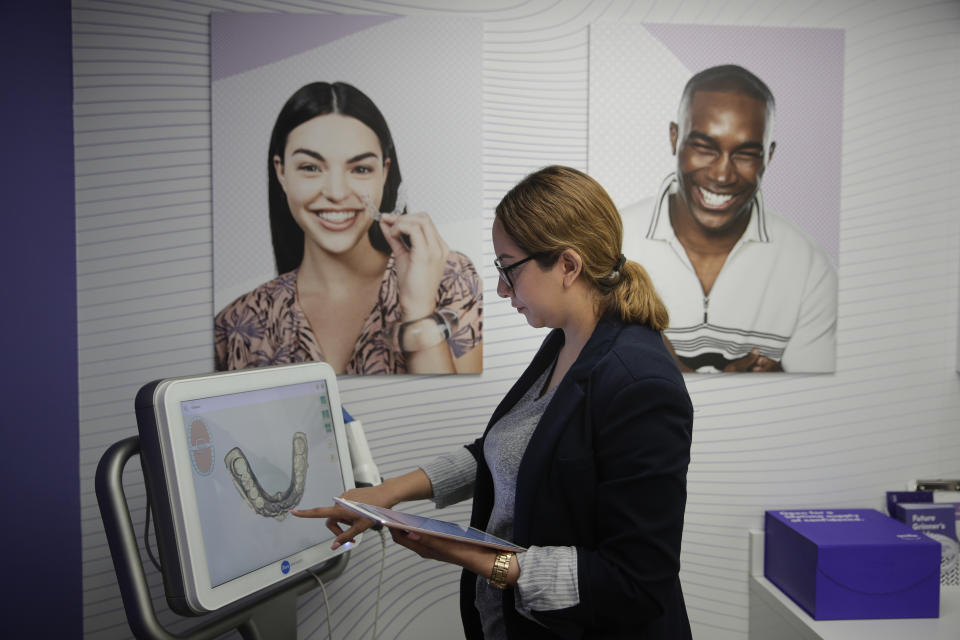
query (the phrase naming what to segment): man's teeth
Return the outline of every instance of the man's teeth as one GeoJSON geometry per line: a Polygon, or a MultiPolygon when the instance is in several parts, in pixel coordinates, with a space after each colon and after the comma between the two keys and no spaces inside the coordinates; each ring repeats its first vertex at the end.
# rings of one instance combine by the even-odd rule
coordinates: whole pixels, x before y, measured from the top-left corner
{"type": "Polygon", "coordinates": [[[724,195],[713,193],[700,187],[700,191],[704,201],[709,206],[721,206],[728,202],[733,196],[731,195],[724,195]]]}
{"type": "Polygon", "coordinates": [[[339,211],[337,212],[319,212],[318,216],[326,221],[337,223],[345,222],[351,219],[356,215],[356,211],[339,211]]]}

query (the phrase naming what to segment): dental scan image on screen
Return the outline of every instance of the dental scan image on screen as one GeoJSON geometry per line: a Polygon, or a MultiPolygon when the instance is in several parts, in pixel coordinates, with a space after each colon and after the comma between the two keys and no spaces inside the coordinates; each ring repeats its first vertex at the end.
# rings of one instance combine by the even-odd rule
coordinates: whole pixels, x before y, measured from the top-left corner
{"type": "Polygon", "coordinates": [[[269,389],[192,400],[181,403],[201,528],[211,582],[214,587],[333,537],[325,528],[312,521],[288,516],[288,511],[300,505],[325,504],[345,490],[326,381],[313,381],[269,389]]]}

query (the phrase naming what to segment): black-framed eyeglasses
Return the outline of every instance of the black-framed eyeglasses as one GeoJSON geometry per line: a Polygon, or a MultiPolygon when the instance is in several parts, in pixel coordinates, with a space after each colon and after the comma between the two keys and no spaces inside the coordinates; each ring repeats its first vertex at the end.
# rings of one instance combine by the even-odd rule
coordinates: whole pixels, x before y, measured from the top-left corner
{"type": "Polygon", "coordinates": [[[509,275],[509,271],[516,268],[529,261],[541,257],[542,254],[532,254],[532,255],[506,266],[503,266],[499,258],[494,259],[494,264],[501,278],[510,289],[514,289],[514,285],[509,275]]]}

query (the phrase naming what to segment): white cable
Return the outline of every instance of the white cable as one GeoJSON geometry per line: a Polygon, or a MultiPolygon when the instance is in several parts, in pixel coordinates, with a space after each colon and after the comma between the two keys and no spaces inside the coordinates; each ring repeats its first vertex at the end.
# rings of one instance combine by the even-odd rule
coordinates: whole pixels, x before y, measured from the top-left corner
{"type": "MultiPolygon", "coordinates": [[[[375,606],[375,614],[372,640],[376,640],[378,633],[378,627],[380,607],[381,592],[385,570],[386,548],[386,536],[384,530],[380,529],[378,532],[380,537],[381,545],[381,562],[378,579],[375,606]]],[[[332,640],[332,625],[328,598],[323,581],[312,569],[306,569],[313,576],[320,586],[324,603],[326,613],[328,630],[328,640],[332,640]]]]}
{"type": "Polygon", "coordinates": [[[376,640],[378,632],[378,624],[380,608],[380,604],[381,590],[385,568],[386,544],[386,538],[384,529],[382,528],[378,531],[381,542],[381,563],[378,580],[375,609],[375,615],[372,640],[376,640]]]}
{"type": "Polygon", "coordinates": [[[330,609],[327,595],[323,581],[320,578],[312,569],[306,569],[316,580],[320,586],[324,603],[326,613],[328,629],[328,640],[332,640],[332,626],[330,614],[330,609]]]}

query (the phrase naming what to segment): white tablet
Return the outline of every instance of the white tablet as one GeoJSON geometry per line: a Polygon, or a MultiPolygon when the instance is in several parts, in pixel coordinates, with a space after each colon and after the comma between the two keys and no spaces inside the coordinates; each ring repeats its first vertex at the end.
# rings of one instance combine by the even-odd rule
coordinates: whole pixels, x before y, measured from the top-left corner
{"type": "Polygon", "coordinates": [[[168,603],[177,613],[194,614],[213,610],[256,593],[342,553],[349,545],[331,551],[332,534],[319,521],[289,516],[289,509],[327,504],[354,484],[335,375],[329,364],[313,362],[155,381],[143,387],[137,395],[136,407],[145,479],[152,501],[168,603]]]}
{"type": "Polygon", "coordinates": [[[416,515],[354,501],[334,496],[334,502],[381,525],[392,528],[458,540],[487,547],[519,553],[527,549],[473,527],[466,527],[450,522],[416,515]]]}

